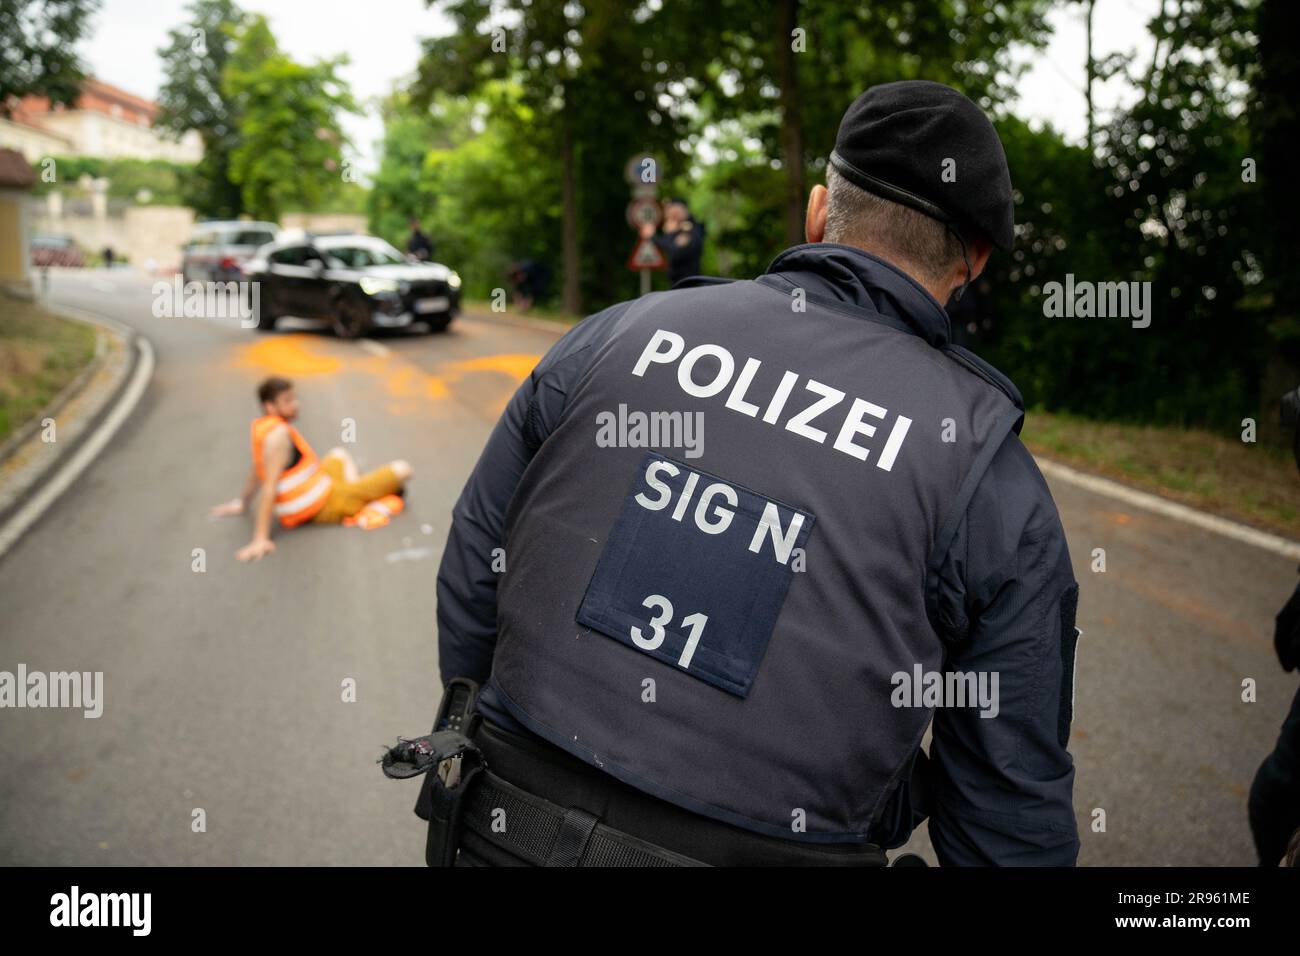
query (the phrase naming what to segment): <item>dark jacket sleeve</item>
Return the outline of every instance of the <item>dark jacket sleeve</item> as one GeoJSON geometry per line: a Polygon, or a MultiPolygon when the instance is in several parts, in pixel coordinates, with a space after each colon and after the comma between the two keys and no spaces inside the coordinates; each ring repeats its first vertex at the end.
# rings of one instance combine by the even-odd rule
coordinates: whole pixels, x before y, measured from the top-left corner
{"type": "Polygon", "coordinates": [[[496,624],[497,588],[506,511],[526,467],[563,412],[569,392],[585,370],[592,353],[602,343],[627,307],[625,302],[585,319],[556,343],[517,390],[494,429],[453,510],[451,526],[437,578],[437,612],[440,673],[444,684],[453,677],[467,677],[481,684],[488,678],[497,637],[496,624]]]}
{"type": "Polygon", "coordinates": [[[939,708],[934,719],[928,782],[931,842],[942,865],[1075,865],[1079,847],[1072,797],[1074,768],[1067,746],[1073,707],[1075,619],[1078,591],[1061,522],[1049,490],[1030,454],[1013,434],[995,454],[968,507],[940,574],[940,619],[950,626],[948,670],[997,675],[997,716],[983,717],[976,708],[939,708]]]}
{"type": "Polygon", "coordinates": [[[690,229],[684,232],[664,233],[657,233],[652,237],[668,261],[671,273],[698,273],[703,244],[703,227],[692,221],[690,229]],[[678,241],[683,236],[687,241],[683,243],[678,241]]]}

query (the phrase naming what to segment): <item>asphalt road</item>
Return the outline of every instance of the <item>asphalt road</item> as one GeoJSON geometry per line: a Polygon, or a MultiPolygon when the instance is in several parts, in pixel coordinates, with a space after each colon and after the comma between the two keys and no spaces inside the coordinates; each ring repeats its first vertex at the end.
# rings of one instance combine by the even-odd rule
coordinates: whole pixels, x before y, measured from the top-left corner
{"type": "MultiPolygon", "coordinates": [[[[109,315],[142,331],[157,349],[157,371],[134,415],[90,468],[0,562],[0,669],[104,671],[104,715],[93,721],[72,710],[3,710],[0,717],[0,864],[422,864],[424,828],[411,812],[417,785],[383,779],[374,761],[395,735],[426,733],[438,697],[434,581],[451,507],[494,421],[518,382],[555,338],[549,330],[465,317],[443,335],[396,334],[352,344],[304,327],[264,336],[226,321],[153,318],[148,284],[127,274],[86,273],[54,280],[52,301],[109,315]],[[236,495],[248,468],[247,430],[257,381],[274,372],[296,379],[304,408],[299,426],[319,452],[339,443],[348,419],[356,423],[352,452],[364,469],[401,456],[415,465],[406,514],[376,532],[312,526],[277,536],[278,552],[258,564],[239,565],[232,555],[249,537],[249,518],[209,520],[208,506],[236,495]],[[355,682],[355,702],[343,701],[347,681],[355,682]],[[195,549],[202,549],[206,570],[195,571],[195,549]],[[191,826],[201,808],[207,830],[191,826]]],[[[1213,865],[1254,863],[1245,814],[1248,787],[1289,706],[1297,680],[1281,672],[1271,648],[1272,617],[1295,583],[1295,568],[1286,558],[1054,482],[1081,585],[1079,665],[1073,738],[1083,865],[1213,865]],[[1241,701],[1244,678],[1257,682],[1257,702],[1241,701]],[[1106,549],[1106,572],[1091,571],[1094,548],[1106,549]],[[1094,831],[1097,809],[1105,811],[1105,832],[1094,831]]],[[[911,846],[930,855],[923,828],[911,846]]]]}

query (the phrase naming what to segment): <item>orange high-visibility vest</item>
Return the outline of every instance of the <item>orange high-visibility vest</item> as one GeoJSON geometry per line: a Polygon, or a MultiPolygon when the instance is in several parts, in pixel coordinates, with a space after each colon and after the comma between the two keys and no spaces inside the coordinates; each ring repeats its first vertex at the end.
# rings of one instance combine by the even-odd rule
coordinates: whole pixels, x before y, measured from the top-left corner
{"type": "Polygon", "coordinates": [[[401,513],[404,507],[404,499],[397,495],[390,494],[370,502],[365,505],[355,516],[344,518],[341,522],[346,526],[358,526],[365,530],[371,530],[388,524],[391,517],[401,513]]]}
{"type": "Polygon", "coordinates": [[[289,428],[291,440],[300,453],[299,461],[282,473],[277,481],[274,513],[284,527],[293,527],[309,520],[317,514],[327,501],[332,485],[330,476],[319,467],[317,456],[299,432],[281,416],[263,416],[252,421],[251,436],[253,461],[258,480],[265,481],[263,450],[266,436],[281,424],[289,428]]]}

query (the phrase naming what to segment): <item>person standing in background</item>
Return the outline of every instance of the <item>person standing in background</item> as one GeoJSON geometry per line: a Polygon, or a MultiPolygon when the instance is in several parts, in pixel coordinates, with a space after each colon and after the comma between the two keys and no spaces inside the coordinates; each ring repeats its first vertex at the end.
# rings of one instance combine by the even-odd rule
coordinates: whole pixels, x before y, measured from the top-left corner
{"type": "Polygon", "coordinates": [[[704,230],[700,224],[694,221],[685,200],[675,197],[665,204],[664,211],[663,232],[656,236],[653,224],[643,226],[641,232],[642,238],[652,238],[668,261],[667,277],[670,287],[683,279],[700,275],[704,230]]]}
{"type": "Polygon", "coordinates": [[[432,259],[433,251],[433,243],[426,234],[421,231],[418,218],[412,217],[410,221],[411,232],[407,242],[406,251],[415,258],[421,261],[428,261],[432,259]]]}

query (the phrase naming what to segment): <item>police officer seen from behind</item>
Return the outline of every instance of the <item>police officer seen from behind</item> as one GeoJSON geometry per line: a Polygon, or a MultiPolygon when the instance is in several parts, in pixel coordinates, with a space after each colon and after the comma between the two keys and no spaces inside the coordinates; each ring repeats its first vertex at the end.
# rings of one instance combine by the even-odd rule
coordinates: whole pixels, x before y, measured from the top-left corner
{"type": "Polygon", "coordinates": [[[786,250],[754,281],[698,280],[593,314],[551,348],[510,402],[458,501],[438,578],[439,653],[443,678],[466,677],[483,684],[475,742],[487,762],[465,799],[458,863],[880,865],[928,815],[933,846],[943,865],[1074,864],[1078,850],[1070,753],[1077,589],[1057,508],[1019,433],[1024,406],[1012,382],[952,344],[944,303],[982,271],[993,248],[1013,245],[1013,191],[1003,150],[991,122],[966,96],[935,82],[900,82],[869,88],[844,114],[826,177],[808,199],[806,243],[786,250]],[[657,437],[629,429],[608,441],[619,412],[663,413],[657,437]],[[675,442],[672,422],[700,415],[703,443],[689,455],[675,442]],[[920,742],[934,720],[928,757],[920,742]]]}

